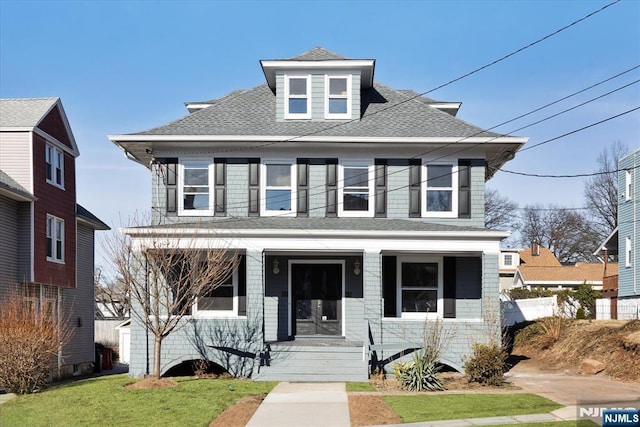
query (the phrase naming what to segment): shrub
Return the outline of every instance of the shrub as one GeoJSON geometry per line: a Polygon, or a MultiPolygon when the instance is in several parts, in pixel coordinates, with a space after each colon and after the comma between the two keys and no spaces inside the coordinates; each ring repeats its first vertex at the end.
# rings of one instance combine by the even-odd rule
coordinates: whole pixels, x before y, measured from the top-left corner
{"type": "Polygon", "coordinates": [[[475,382],[484,385],[498,386],[504,384],[504,374],[506,370],[506,364],[507,354],[500,345],[496,343],[486,344],[475,343],[472,347],[472,352],[470,356],[466,358],[463,366],[468,382],[475,382]]]}
{"type": "Polygon", "coordinates": [[[394,364],[393,368],[394,374],[400,385],[404,390],[411,391],[426,391],[424,390],[437,391],[444,390],[444,387],[437,375],[440,369],[438,364],[432,360],[432,358],[428,351],[422,349],[414,352],[414,357],[412,362],[394,364]]]}
{"type": "Polygon", "coordinates": [[[7,298],[3,298],[0,302],[0,385],[4,386],[8,391],[20,394],[30,393],[39,390],[44,386],[49,374],[51,363],[71,337],[71,329],[67,327],[67,322],[56,318],[44,310],[34,311],[34,307],[27,302],[17,294],[10,294],[7,298]]]}

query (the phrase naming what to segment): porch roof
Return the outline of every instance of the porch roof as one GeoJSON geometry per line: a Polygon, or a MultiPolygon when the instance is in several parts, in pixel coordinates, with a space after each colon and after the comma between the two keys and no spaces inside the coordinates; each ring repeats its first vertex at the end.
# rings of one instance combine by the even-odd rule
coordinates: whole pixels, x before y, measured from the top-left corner
{"type": "Polygon", "coordinates": [[[456,237],[496,239],[506,238],[510,233],[506,231],[491,230],[485,228],[444,224],[414,220],[379,218],[311,218],[287,217],[258,217],[254,218],[213,219],[186,223],[178,223],[128,228],[124,232],[134,235],[155,234],[170,234],[194,232],[197,234],[210,231],[216,233],[232,232],[233,234],[270,235],[274,236],[285,235],[303,234],[307,236],[311,234],[316,235],[372,236],[379,235],[428,235],[444,237],[456,237]]]}

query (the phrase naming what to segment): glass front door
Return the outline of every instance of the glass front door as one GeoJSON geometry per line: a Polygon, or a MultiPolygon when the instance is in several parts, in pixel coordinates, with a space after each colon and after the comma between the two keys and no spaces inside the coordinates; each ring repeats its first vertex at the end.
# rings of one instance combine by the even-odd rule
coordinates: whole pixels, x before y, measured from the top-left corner
{"type": "Polygon", "coordinates": [[[292,278],[293,306],[295,319],[294,328],[294,335],[302,336],[307,335],[342,335],[342,327],[341,323],[342,313],[342,264],[292,264],[292,278]]]}

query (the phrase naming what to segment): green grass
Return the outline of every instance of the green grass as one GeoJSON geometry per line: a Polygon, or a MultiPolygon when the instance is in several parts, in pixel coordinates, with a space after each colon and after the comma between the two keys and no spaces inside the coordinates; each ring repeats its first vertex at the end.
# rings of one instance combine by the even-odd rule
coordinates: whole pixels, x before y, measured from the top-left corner
{"type": "Polygon", "coordinates": [[[223,380],[184,378],[177,378],[178,386],[163,389],[141,390],[126,389],[124,385],[134,381],[124,374],[78,381],[58,386],[39,393],[17,397],[0,406],[0,425],[4,427],[23,426],[94,426],[98,425],[119,426],[142,426],[146,425],[179,426],[206,426],[226,408],[245,396],[267,394],[277,383],[271,382],[254,382],[247,380],[223,380]]]}
{"type": "Polygon", "coordinates": [[[554,422],[532,423],[504,424],[491,426],[485,426],[488,427],[576,427],[576,425],[579,427],[598,427],[599,425],[593,421],[587,420],[581,420],[579,424],[576,424],[576,421],[560,421],[554,422]]]}
{"type": "Polygon", "coordinates": [[[346,385],[346,391],[349,392],[374,392],[377,390],[376,389],[373,385],[368,382],[347,382],[346,385]]]}
{"type": "Polygon", "coordinates": [[[404,423],[441,420],[502,416],[547,413],[562,407],[563,406],[542,397],[532,394],[444,394],[441,395],[389,396],[382,397],[387,403],[402,419],[404,423]]]}

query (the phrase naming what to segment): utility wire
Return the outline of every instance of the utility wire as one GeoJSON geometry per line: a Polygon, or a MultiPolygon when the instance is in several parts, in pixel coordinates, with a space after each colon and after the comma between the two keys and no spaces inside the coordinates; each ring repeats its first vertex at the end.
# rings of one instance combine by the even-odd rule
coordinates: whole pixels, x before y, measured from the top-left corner
{"type": "Polygon", "coordinates": [[[362,117],[345,121],[328,126],[316,131],[306,133],[282,140],[246,147],[216,151],[212,153],[220,153],[246,151],[258,148],[262,148],[281,143],[289,142],[306,137],[316,135],[346,125],[364,120],[398,106],[409,102],[455,83],[501,62],[526,50],[556,35],[601,12],[620,1],[621,0],[615,0],[598,9],[532,42],[482,66],[424,92],[420,93],[371,113],[365,113],[362,117]]]}
{"type": "Polygon", "coordinates": [[[640,165],[629,168],[617,169],[615,170],[590,173],[586,173],[569,175],[570,174],[562,175],[540,174],[513,171],[500,168],[491,168],[496,171],[500,171],[511,174],[530,177],[543,178],[574,178],[591,177],[595,176],[612,174],[621,172],[626,171],[630,171],[635,169],[640,168],[640,165]]]}
{"type": "Polygon", "coordinates": [[[541,142],[525,148],[524,148],[518,152],[523,152],[537,147],[565,137],[582,131],[601,124],[619,117],[623,116],[639,109],[640,107],[636,107],[626,111],[599,121],[586,126],[547,140],[541,142]]]}

